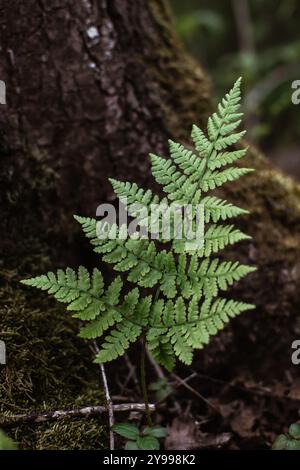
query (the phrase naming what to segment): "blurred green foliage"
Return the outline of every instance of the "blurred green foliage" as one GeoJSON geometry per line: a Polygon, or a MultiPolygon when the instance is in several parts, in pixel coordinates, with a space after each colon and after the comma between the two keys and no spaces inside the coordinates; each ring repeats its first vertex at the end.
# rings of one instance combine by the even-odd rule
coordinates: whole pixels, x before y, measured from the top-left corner
{"type": "Polygon", "coordinates": [[[0,450],[17,450],[17,444],[0,429],[0,450]]]}
{"type": "Polygon", "coordinates": [[[222,96],[224,89],[229,89],[232,82],[239,76],[244,77],[244,109],[246,113],[248,129],[253,140],[266,148],[271,149],[277,146],[294,145],[300,143],[300,105],[296,106],[291,101],[292,90],[291,85],[294,80],[300,79],[300,37],[299,32],[300,4],[299,0],[184,0],[170,0],[178,31],[188,50],[208,69],[214,84],[216,102],[222,96]]]}
{"type": "Polygon", "coordinates": [[[300,450],[300,424],[296,423],[290,425],[288,433],[279,435],[274,442],[272,446],[273,451],[274,450],[300,450]]]}

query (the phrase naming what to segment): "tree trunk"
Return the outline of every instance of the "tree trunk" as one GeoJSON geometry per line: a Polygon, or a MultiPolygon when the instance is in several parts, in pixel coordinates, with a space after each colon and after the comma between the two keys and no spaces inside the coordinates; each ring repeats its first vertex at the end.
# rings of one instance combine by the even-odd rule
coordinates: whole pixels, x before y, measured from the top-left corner
{"type": "MultiPolygon", "coordinates": [[[[26,342],[15,336],[18,328],[34,345],[38,337],[50,341],[43,348],[47,358],[52,357],[53,337],[57,332],[53,323],[50,336],[45,326],[54,313],[67,330],[69,358],[74,367],[84,371],[91,358],[86,357],[78,363],[74,350],[86,347],[77,340],[73,340],[73,331],[62,309],[19,288],[17,282],[22,277],[69,264],[79,258],[73,235],[75,230],[71,214],[95,215],[97,204],[114,198],[107,178],[111,176],[151,186],[148,151],[165,154],[167,138],[186,141],[192,124],[203,126],[212,108],[209,80],[200,66],[186,54],[176,36],[168,8],[164,0],[95,0],[69,1],[0,0],[1,59],[0,78],[7,84],[7,105],[1,105],[1,228],[4,265],[0,268],[3,280],[2,296],[5,313],[0,321],[0,331],[6,335],[10,362],[2,372],[4,379],[3,397],[12,408],[17,404],[8,392],[13,389],[25,408],[32,409],[29,397],[34,397],[37,405],[41,407],[47,393],[51,402],[46,367],[41,375],[36,373],[42,359],[26,342]],[[10,380],[18,373],[25,374],[28,389],[18,382],[10,380]],[[25,372],[21,357],[23,353],[32,366],[25,372]],[[45,318],[43,324],[33,322],[34,315],[45,318]]],[[[250,149],[247,165],[257,168],[257,172],[224,189],[229,199],[252,211],[252,215],[240,222],[245,230],[253,236],[253,242],[234,249],[231,255],[258,264],[258,272],[250,277],[235,290],[246,300],[257,304],[257,313],[244,315],[224,331],[201,356],[201,366],[206,372],[222,374],[223,378],[232,380],[242,370],[254,383],[267,376],[270,381],[288,371],[293,374],[290,358],[290,345],[297,333],[300,271],[300,187],[269,164],[255,149],[250,149]]],[[[63,344],[52,360],[50,386],[55,388],[63,344]]],[[[63,377],[69,385],[68,396],[81,393],[83,384],[63,377]]],[[[23,447],[46,447],[52,445],[35,436],[34,442],[23,439],[23,447]]],[[[57,398],[58,409],[66,406],[57,398]]],[[[60,382],[60,390],[66,389],[66,383],[60,382]]],[[[63,446],[55,437],[55,447],[63,446]]],[[[96,369],[89,379],[95,380],[96,369]]]]}
{"type": "Polygon", "coordinates": [[[4,59],[0,70],[1,76],[7,82],[8,106],[3,108],[0,124],[7,134],[8,141],[28,158],[29,154],[51,167],[59,177],[57,187],[64,206],[71,212],[83,208],[94,215],[96,205],[111,193],[107,176],[130,177],[144,181],[149,177],[147,154],[154,149],[160,153],[164,150],[167,137],[171,135],[182,137],[195,119],[202,121],[209,106],[208,83],[204,74],[183,52],[169,21],[167,9],[163,1],[73,1],[50,1],[4,1],[1,13],[2,38],[4,59]]]}

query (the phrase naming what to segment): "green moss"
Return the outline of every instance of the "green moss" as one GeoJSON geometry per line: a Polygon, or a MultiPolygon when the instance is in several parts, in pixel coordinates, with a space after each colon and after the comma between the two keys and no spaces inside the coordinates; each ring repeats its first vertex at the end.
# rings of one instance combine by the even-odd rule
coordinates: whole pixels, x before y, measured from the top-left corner
{"type": "Polygon", "coordinates": [[[10,438],[0,429],[0,450],[17,450],[17,446],[14,441],[10,438]]]}
{"type": "MultiPolygon", "coordinates": [[[[21,285],[19,281],[25,277],[45,272],[55,266],[77,263],[73,234],[75,230],[71,214],[67,217],[57,194],[56,176],[53,171],[41,162],[38,155],[17,154],[5,144],[5,136],[0,133],[0,152],[2,164],[0,171],[0,197],[2,201],[0,226],[2,253],[0,261],[0,339],[6,341],[7,365],[0,365],[0,415],[18,414],[75,408],[79,406],[98,405],[104,404],[101,381],[98,369],[92,362],[92,356],[87,345],[77,337],[78,326],[62,306],[41,293],[34,292],[21,285]],[[74,231],[68,230],[71,223],[74,231]]],[[[20,449],[97,449],[107,445],[106,416],[97,418],[72,418],[71,420],[6,427],[5,432],[18,443],[20,449]]]]}
{"type": "MultiPolygon", "coordinates": [[[[92,362],[91,354],[86,344],[76,336],[77,332],[76,322],[57,304],[48,300],[45,296],[26,291],[12,277],[13,273],[1,271],[1,277],[4,282],[0,290],[0,337],[6,342],[7,354],[7,366],[1,366],[0,375],[0,413],[6,415],[68,408],[75,408],[79,406],[98,405],[104,403],[98,369],[92,362]]],[[[18,443],[20,449],[97,449],[106,445],[105,427],[99,418],[73,418],[49,423],[15,426],[5,430],[18,443]]]]}
{"type": "Polygon", "coordinates": [[[61,418],[55,421],[41,424],[21,425],[16,428],[11,430],[10,434],[14,439],[20,443],[20,448],[36,450],[83,450],[104,449],[106,445],[106,436],[107,432],[98,417],[79,417],[70,419],[61,418]]]}
{"type": "Polygon", "coordinates": [[[53,450],[57,449],[64,450],[75,450],[98,449],[103,448],[103,443],[106,439],[103,428],[97,418],[77,418],[70,421],[63,420],[59,420],[53,423],[41,425],[39,428],[32,431],[31,442],[32,444],[34,441],[34,449],[39,450],[53,450]]]}

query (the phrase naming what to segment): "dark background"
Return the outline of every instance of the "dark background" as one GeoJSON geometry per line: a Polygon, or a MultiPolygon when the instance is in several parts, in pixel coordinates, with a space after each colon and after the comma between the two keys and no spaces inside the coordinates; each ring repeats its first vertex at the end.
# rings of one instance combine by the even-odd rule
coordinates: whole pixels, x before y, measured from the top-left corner
{"type": "Polygon", "coordinates": [[[216,99],[222,96],[223,90],[229,88],[234,78],[240,75],[244,78],[244,109],[248,131],[248,139],[260,146],[271,159],[296,177],[300,179],[300,106],[293,105],[291,101],[291,83],[300,78],[300,38],[299,31],[300,3],[296,0],[227,0],[223,1],[195,0],[171,0],[177,29],[187,48],[209,71],[213,79],[216,99]]]}

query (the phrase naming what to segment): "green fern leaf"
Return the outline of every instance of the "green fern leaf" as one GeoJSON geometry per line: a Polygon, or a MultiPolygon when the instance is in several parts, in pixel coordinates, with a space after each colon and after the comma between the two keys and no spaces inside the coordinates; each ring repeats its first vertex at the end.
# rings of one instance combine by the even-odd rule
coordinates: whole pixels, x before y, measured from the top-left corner
{"type": "MultiPolygon", "coordinates": [[[[208,121],[206,133],[194,124],[191,135],[194,147],[188,146],[169,140],[170,159],[166,159],[150,153],[153,178],[162,186],[163,196],[158,195],[133,183],[110,180],[114,190],[130,215],[136,218],[139,225],[160,242],[171,242],[165,250],[159,250],[154,241],[140,237],[138,231],[128,237],[126,225],[109,224],[95,219],[75,216],[96,253],[100,254],[104,262],[111,264],[122,277],[117,276],[109,286],[105,287],[101,272],[95,269],[91,275],[82,265],[77,271],[69,268],[22,281],[26,285],[36,287],[54,296],[58,301],[66,303],[73,316],[84,322],[79,334],[86,339],[100,338],[101,344],[95,362],[108,362],[121,356],[142,335],[146,339],[149,350],[155,359],[169,370],[173,369],[176,357],[186,364],[191,364],[194,350],[203,348],[216,333],[224,328],[231,318],[253,308],[251,304],[219,298],[219,291],[224,291],[256,268],[231,261],[223,261],[211,256],[227,246],[251,238],[233,226],[221,224],[228,219],[249,213],[215,195],[203,194],[250,173],[252,169],[230,166],[246,155],[247,148],[232,148],[244,135],[244,131],[238,131],[242,116],[239,111],[241,98],[240,86],[242,80],[238,79],[231,90],[227,93],[208,121]],[[172,212],[172,207],[191,204],[195,213],[196,204],[203,204],[205,228],[203,245],[185,236],[178,239],[176,225],[177,213],[172,212]],[[161,233],[166,218],[169,218],[170,233],[161,233]],[[123,279],[135,285],[123,294],[123,279]]],[[[196,224],[192,219],[191,226],[196,224]]]]}
{"type": "Polygon", "coordinates": [[[248,148],[243,149],[235,151],[225,152],[217,154],[216,154],[215,158],[210,160],[207,165],[209,169],[213,171],[214,170],[221,167],[226,165],[231,164],[237,160],[245,156],[247,152],[248,148]]]}
{"type": "Polygon", "coordinates": [[[174,369],[176,360],[172,345],[169,341],[168,337],[160,337],[150,340],[147,337],[148,343],[148,347],[150,352],[152,356],[155,360],[169,371],[171,371],[174,369]]]}
{"type": "Polygon", "coordinates": [[[212,144],[206,137],[204,133],[200,128],[195,125],[193,125],[191,136],[196,149],[199,152],[200,156],[204,157],[206,159],[209,157],[213,149],[213,145],[212,144]]]}
{"type": "Polygon", "coordinates": [[[227,245],[231,245],[243,240],[251,239],[251,237],[245,234],[238,229],[237,229],[232,225],[218,225],[212,224],[209,228],[205,234],[204,247],[200,249],[198,253],[201,258],[202,256],[209,257],[212,253],[216,253],[224,249],[227,245]]]}
{"type": "Polygon", "coordinates": [[[240,215],[248,214],[250,211],[245,210],[233,205],[233,204],[229,203],[225,200],[220,199],[214,196],[207,196],[201,201],[204,206],[205,210],[205,223],[213,222],[215,223],[221,220],[225,220],[229,218],[236,217],[240,215]]]}
{"type": "Polygon", "coordinates": [[[236,180],[250,172],[255,171],[248,168],[229,168],[222,171],[215,171],[207,170],[203,176],[201,183],[201,189],[205,192],[212,190],[223,185],[223,184],[227,182],[236,180]]]}
{"type": "Polygon", "coordinates": [[[102,345],[101,349],[97,355],[94,362],[99,363],[103,363],[111,361],[124,354],[124,353],[129,347],[131,343],[135,342],[138,337],[141,333],[142,327],[139,325],[134,324],[127,319],[123,319],[122,321],[118,323],[116,329],[112,331],[110,335],[105,338],[105,341],[102,345]]]}

